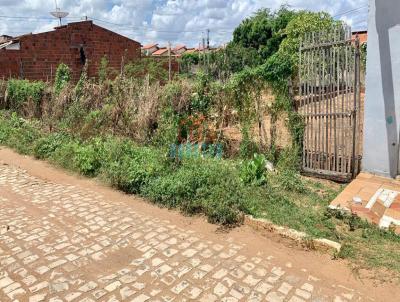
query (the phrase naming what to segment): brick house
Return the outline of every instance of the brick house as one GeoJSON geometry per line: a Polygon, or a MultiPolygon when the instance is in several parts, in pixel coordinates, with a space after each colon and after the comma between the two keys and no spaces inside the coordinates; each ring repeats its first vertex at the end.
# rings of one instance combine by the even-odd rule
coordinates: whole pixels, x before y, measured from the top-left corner
{"type": "Polygon", "coordinates": [[[355,40],[356,38],[356,36],[358,36],[360,44],[361,45],[365,43],[367,43],[368,39],[368,33],[365,29],[364,31],[356,31],[352,32],[352,40],[355,40]]]}
{"type": "Polygon", "coordinates": [[[71,69],[74,81],[77,81],[86,62],[88,62],[88,73],[89,77],[97,76],[100,62],[105,55],[109,62],[108,66],[118,71],[120,70],[122,64],[141,57],[140,43],[99,26],[90,21],[80,21],[57,27],[53,31],[36,34],[28,34],[10,39],[0,45],[0,78],[7,78],[11,77],[20,78],[24,78],[32,80],[53,80],[57,66],[61,63],[67,64],[71,69]]]}

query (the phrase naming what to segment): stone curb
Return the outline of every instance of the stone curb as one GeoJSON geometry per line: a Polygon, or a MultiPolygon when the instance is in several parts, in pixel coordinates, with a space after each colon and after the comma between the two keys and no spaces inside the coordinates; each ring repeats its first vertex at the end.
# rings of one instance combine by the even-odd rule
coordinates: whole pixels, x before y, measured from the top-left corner
{"type": "Polygon", "coordinates": [[[245,215],[243,223],[248,226],[262,233],[274,233],[280,235],[281,237],[289,239],[294,241],[302,246],[307,248],[325,252],[331,252],[335,253],[339,252],[341,248],[341,244],[324,238],[318,238],[314,239],[307,235],[306,233],[294,230],[289,228],[276,225],[267,219],[255,218],[250,215],[245,215]]]}

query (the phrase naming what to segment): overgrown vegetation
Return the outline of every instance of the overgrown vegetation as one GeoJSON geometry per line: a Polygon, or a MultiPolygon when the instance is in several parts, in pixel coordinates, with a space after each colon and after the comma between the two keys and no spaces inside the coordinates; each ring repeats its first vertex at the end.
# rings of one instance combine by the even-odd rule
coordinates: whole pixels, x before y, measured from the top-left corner
{"type": "Polygon", "coordinates": [[[69,68],[66,64],[62,63],[58,66],[58,67],[56,72],[54,84],[54,90],[56,95],[58,95],[62,89],[66,86],[71,79],[71,73],[69,68]]]}
{"type": "Polygon", "coordinates": [[[60,131],[49,133],[43,130],[40,123],[23,119],[4,110],[0,114],[0,143],[11,147],[24,154],[31,154],[40,159],[46,159],[63,167],[91,177],[98,177],[124,192],[139,194],[160,205],[171,208],[178,208],[183,212],[190,215],[204,213],[210,222],[222,224],[235,224],[241,221],[242,213],[269,219],[277,224],[284,225],[307,233],[314,237],[322,237],[341,242],[345,246],[336,257],[350,259],[360,267],[381,267],[393,269],[400,273],[399,261],[400,257],[399,247],[400,238],[391,231],[384,231],[360,219],[341,212],[328,210],[327,206],[340,189],[339,185],[328,186],[314,180],[302,178],[295,170],[282,168],[292,166],[289,152],[282,154],[277,165],[277,170],[268,172],[263,168],[266,163],[265,158],[259,155],[248,161],[196,157],[184,158],[178,162],[168,157],[163,151],[156,147],[139,145],[129,139],[108,135],[83,139],[67,132],[60,131]]]}
{"type": "Polygon", "coordinates": [[[39,107],[43,97],[45,87],[45,83],[40,81],[32,82],[25,80],[10,79],[7,83],[6,104],[5,103],[6,108],[17,111],[22,110],[24,105],[28,102],[32,102],[39,107]]]}

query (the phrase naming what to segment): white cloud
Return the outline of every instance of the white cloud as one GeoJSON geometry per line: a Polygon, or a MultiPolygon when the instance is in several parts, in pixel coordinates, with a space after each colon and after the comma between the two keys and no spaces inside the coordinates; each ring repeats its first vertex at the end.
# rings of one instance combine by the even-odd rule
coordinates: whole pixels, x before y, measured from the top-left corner
{"type": "MultiPolygon", "coordinates": [[[[83,16],[109,22],[94,21],[95,23],[130,37],[144,44],[155,41],[163,44],[169,41],[173,43],[185,43],[193,46],[197,46],[208,27],[211,31],[211,44],[221,44],[230,40],[234,28],[244,19],[262,7],[276,9],[283,4],[287,4],[294,9],[324,10],[334,15],[365,6],[369,0],[290,0],[286,1],[272,0],[58,0],[58,6],[70,13],[68,22],[80,20],[83,16]]],[[[22,1],[8,0],[0,0],[0,16],[17,17],[32,17],[32,19],[8,19],[0,17],[0,34],[17,35],[30,32],[38,32],[50,30],[57,25],[57,21],[50,18],[49,12],[54,10],[54,2],[47,0],[26,0],[22,1]]],[[[353,25],[355,29],[366,28],[367,7],[337,17],[353,25]]]]}

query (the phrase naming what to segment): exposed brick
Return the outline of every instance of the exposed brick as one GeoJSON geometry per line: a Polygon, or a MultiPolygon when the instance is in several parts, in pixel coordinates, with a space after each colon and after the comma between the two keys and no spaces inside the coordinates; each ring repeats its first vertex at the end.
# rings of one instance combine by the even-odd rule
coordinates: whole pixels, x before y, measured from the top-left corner
{"type": "Polygon", "coordinates": [[[109,67],[120,70],[123,56],[125,63],[140,58],[140,43],[103,28],[92,23],[92,21],[82,21],[58,27],[53,31],[36,34],[30,34],[19,37],[20,45],[20,50],[12,50],[0,49],[0,78],[21,77],[33,80],[50,80],[54,78],[56,68],[61,62],[66,64],[72,69],[72,76],[74,81],[78,80],[83,69],[83,65],[81,61],[80,48],[82,47],[89,64],[88,73],[89,77],[95,77],[98,73],[98,69],[99,63],[102,57],[107,56],[109,63],[109,67]]]}

